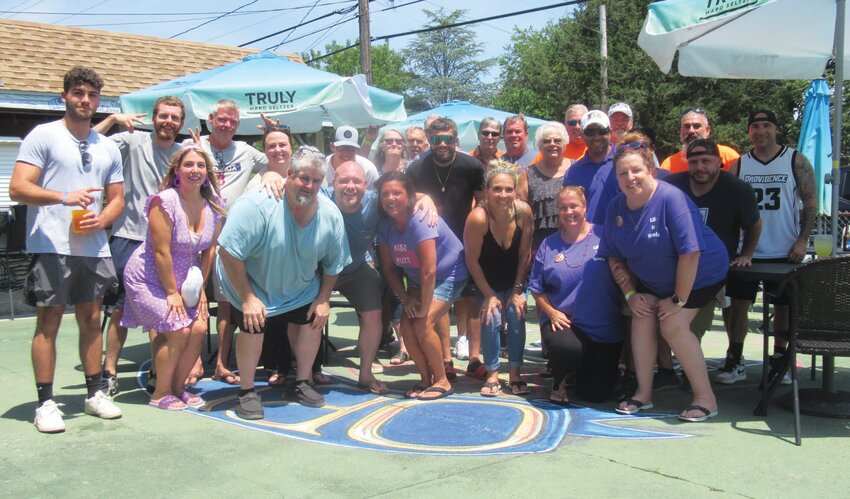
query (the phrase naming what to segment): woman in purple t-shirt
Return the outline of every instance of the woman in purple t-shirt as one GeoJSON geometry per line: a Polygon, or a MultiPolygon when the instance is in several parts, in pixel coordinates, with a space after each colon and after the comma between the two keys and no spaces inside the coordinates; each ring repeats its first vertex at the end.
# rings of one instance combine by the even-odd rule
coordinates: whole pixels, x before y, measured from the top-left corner
{"type": "Polygon", "coordinates": [[[691,322],[700,308],[713,299],[725,283],[728,260],[725,249],[717,237],[702,221],[696,208],[681,191],[665,183],[659,183],[653,175],[652,153],[643,142],[631,142],[618,146],[614,158],[615,173],[621,192],[609,204],[599,254],[606,257],[616,281],[620,286],[632,312],[631,341],[638,387],[634,395],[621,402],[616,409],[617,413],[632,414],[652,407],[653,376],[657,351],[657,330],[659,326],[662,335],[678,358],[693,389],[693,402],[678,416],[682,421],[701,422],[717,414],[717,403],[708,379],[705,362],[698,339],[690,331],[691,322]]]}
{"type": "Polygon", "coordinates": [[[376,184],[380,199],[381,220],[378,225],[376,239],[384,278],[403,304],[401,328],[408,352],[420,372],[421,381],[406,393],[405,397],[423,400],[433,400],[454,393],[447,378],[443,361],[441,342],[434,325],[448,312],[451,305],[460,295],[468,279],[462,244],[443,220],[439,219],[436,226],[429,226],[427,221],[414,215],[415,189],[406,174],[395,171],[383,175],[376,184]],[[401,268],[406,275],[408,285],[406,289],[395,268],[401,268]]]}

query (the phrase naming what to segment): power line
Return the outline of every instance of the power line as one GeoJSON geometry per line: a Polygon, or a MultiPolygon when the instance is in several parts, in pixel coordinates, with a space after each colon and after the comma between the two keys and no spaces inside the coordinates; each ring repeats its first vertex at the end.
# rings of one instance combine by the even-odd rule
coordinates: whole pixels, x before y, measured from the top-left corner
{"type": "MultiPolygon", "coordinates": [[[[60,15],[100,16],[121,17],[145,16],[146,17],[161,16],[166,17],[207,15],[211,16],[229,13],[225,11],[201,12],[179,12],[157,13],[122,13],[124,12],[106,13],[101,12],[93,13],[56,12],[42,11],[14,10],[29,0],[26,0],[8,10],[0,10],[0,14],[14,14],[41,15],[49,16],[60,15]]],[[[309,9],[310,5],[302,5],[302,6],[255,10],[242,11],[238,14],[252,14],[309,9]]],[[[327,6],[343,4],[348,4],[352,0],[342,0],[320,3],[316,6],[327,6]]],[[[32,6],[45,1],[41,0],[32,6]]]]}
{"type": "Polygon", "coordinates": [[[78,13],[71,14],[64,17],[58,20],[53,22],[53,24],[58,24],[67,19],[74,17],[94,8],[104,4],[108,2],[110,0],[102,0],[102,1],[83,10],[78,13]]]}
{"type": "MultiPolygon", "coordinates": [[[[319,0],[316,0],[312,7],[305,14],[299,22],[299,27],[303,23],[307,16],[313,11],[317,4],[318,4],[319,0]]],[[[295,30],[293,30],[288,32],[286,36],[271,50],[275,50],[282,44],[287,41],[289,37],[293,34],[295,30]]]]}
{"type": "Polygon", "coordinates": [[[252,44],[296,29],[302,26],[336,15],[347,14],[356,9],[357,5],[356,4],[352,6],[344,9],[339,9],[302,23],[298,25],[287,28],[253,40],[239,45],[239,47],[244,47],[252,44]]]}
{"type": "MultiPolygon", "coordinates": [[[[433,26],[426,28],[376,37],[372,37],[371,41],[389,40],[389,39],[413,35],[428,32],[463,26],[488,21],[546,10],[561,7],[585,3],[589,0],[570,0],[572,1],[563,2],[556,4],[503,14],[445,25],[433,26]]],[[[348,46],[309,60],[306,63],[317,61],[355,47],[359,46],[359,41],[348,46]]]]}
{"type": "MultiPolygon", "coordinates": [[[[290,42],[294,42],[310,36],[325,30],[331,29],[356,19],[358,18],[358,14],[354,14],[353,16],[346,18],[341,19],[328,26],[323,27],[302,35],[290,40],[290,42]]],[[[271,50],[272,47],[268,47],[263,50],[271,50]]]]}
{"type": "Polygon", "coordinates": [[[168,38],[172,39],[201,27],[205,25],[227,16],[241,9],[242,8],[257,2],[257,0],[253,0],[245,4],[244,4],[231,11],[221,15],[213,19],[200,24],[187,30],[181,32],[168,38]]]}

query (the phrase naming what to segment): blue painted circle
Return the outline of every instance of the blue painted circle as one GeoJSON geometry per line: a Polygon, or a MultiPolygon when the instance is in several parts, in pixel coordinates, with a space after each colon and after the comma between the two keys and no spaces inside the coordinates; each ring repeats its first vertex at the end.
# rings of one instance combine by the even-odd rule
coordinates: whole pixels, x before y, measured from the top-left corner
{"type": "Polygon", "coordinates": [[[389,441],[419,445],[442,446],[478,446],[502,442],[512,436],[522,419],[522,412],[512,407],[491,404],[430,402],[410,406],[382,426],[379,433],[380,437],[389,441]]]}

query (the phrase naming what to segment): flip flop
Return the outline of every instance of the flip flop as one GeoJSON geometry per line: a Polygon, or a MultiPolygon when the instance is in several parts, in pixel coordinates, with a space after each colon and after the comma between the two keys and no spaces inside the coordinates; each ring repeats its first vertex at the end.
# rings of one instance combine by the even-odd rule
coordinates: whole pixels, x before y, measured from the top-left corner
{"type": "Polygon", "coordinates": [[[149,402],[149,405],[156,408],[168,411],[177,411],[184,410],[188,407],[182,400],[177,397],[173,395],[167,395],[155,402],[152,398],[149,402]]]}
{"type": "Polygon", "coordinates": [[[530,394],[530,391],[526,382],[518,380],[509,383],[510,388],[511,386],[512,394],[517,396],[530,394]]]}
{"type": "Polygon", "coordinates": [[[238,385],[242,382],[239,376],[232,372],[225,372],[227,373],[217,374],[213,375],[211,379],[222,382],[229,385],[238,385]]]}
{"type": "Polygon", "coordinates": [[[566,390],[561,391],[557,390],[554,390],[550,392],[548,401],[552,403],[561,406],[565,407],[571,405],[571,403],[567,396],[566,390]],[[552,397],[556,395],[564,398],[561,400],[557,400],[552,397]]]}
{"type": "Polygon", "coordinates": [[[268,386],[279,387],[286,385],[286,377],[278,372],[276,372],[270,375],[267,382],[268,386]]]}
{"type": "Polygon", "coordinates": [[[685,422],[702,422],[714,417],[717,416],[718,412],[717,410],[712,411],[702,406],[693,404],[688,407],[679,414],[678,419],[685,422]],[[701,416],[691,417],[685,416],[682,414],[694,410],[702,412],[704,414],[701,416]]]}
{"type": "Polygon", "coordinates": [[[399,352],[392,356],[390,360],[390,365],[400,365],[405,363],[409,360],[409,356],[407,352],[403,351],[399,351],[399,352]]]}
{"type": "Polygon", "coordinates": [[[410,399],[414,399],[418,398],[421,393],[429,387],[418,384],[416,385],[406,392],[405,391],[404,397],[410,399]]]}
{"type": "Polygon", "coordinates": [[[206,404],[205,400],[199,395],[185,391],[180,395],[180,400],[190,408],[198,409],[206,404]]]}
{"type": "Polygon", "coordinates": [[[384,383],[376,379],[371,383],[358,383],[358,387],[369,393],[376,395],[387,395],[390,391],[384,383]]]}
{"type": "Polygon", "coordinates": [[[651,403],[645,403],[641,401],[631,398],[627,398],[622,402],[626,403],[625,407],[619,407],[615,408],[615,412],[625,415],[632,415],[644,410],[652,409],[655,405],[651,403]],[[635,406],[635,409],[631,410],[627,408],[630,406],[635,406]]]}
{"type": "Polygon", "coordinates": [[[334,383],[333,379],[329,376],[321,372],[313,372],[312,375],[312,380],[315,385],[329,385],[334,383]]]}
{"type": "Polygon", "coordinates": [[[445,389],[437,386],[433,386],[423,390],[417,399],[427,401],[436,400],[445,397],[454,393],[453,388],[445,389]],[[424,395],[429,393],[437,395],[428,396],[424,395]]]}
{"type": "Polygon", "coordinates": [[[480,391],[480,395],[484,397],[496,397],[503,392],[501,392],[501,387],[500,382],[497,381],[493,382],[486,382],[480,391]]]}
{"type": "Polygon", "coordinates": [[[472,377],[480,380],[484,382],[487,378],[488,373],[486,367],[477,357],[468,363],[466,372],[466,376],[472,377]]]}

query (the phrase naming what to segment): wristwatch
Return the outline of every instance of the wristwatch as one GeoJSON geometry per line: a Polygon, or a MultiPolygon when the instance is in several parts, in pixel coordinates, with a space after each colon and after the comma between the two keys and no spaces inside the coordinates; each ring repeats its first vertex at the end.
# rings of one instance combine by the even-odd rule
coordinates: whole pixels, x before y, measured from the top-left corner
{"type": "Polygon", "coordinates": [[[684,307],[686,303],[687,302],[683,301],[674,293],[671,298],[672,302],[675,306],[682,307],[684,307]]]}

